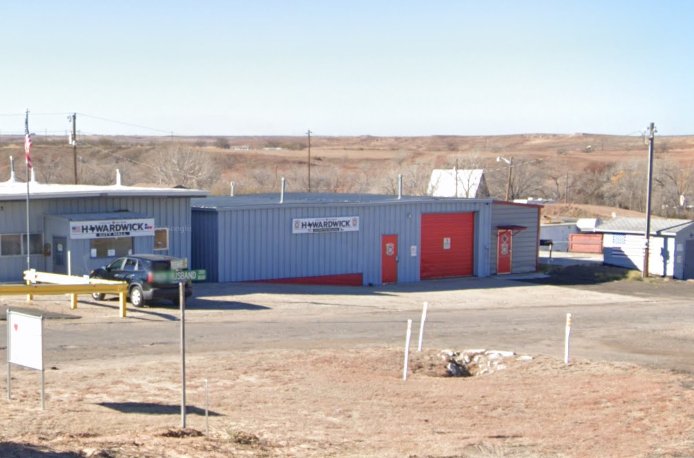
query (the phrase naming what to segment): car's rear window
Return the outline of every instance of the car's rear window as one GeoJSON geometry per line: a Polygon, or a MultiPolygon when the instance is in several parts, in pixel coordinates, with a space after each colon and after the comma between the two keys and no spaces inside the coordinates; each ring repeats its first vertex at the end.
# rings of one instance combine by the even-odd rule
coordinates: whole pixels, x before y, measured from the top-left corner
{"type": "Polygon", "coordinates": [[[167,271],[171,270],[170,267],[170,262],[165,260],[161,260],[163,261],[152,261],[151,263],[152,265],[151,270],[154,271],[167,271]]]}

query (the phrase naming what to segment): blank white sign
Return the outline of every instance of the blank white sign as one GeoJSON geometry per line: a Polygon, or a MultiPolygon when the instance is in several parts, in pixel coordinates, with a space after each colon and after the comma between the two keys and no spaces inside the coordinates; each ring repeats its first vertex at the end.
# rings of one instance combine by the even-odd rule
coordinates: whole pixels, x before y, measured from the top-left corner
{"type": "Polygon", "coordinates": [[[9,351],[8,362],[43,371],[42,317],[38,316],[25,314],[8,310],[7,314],[9,351]]]}

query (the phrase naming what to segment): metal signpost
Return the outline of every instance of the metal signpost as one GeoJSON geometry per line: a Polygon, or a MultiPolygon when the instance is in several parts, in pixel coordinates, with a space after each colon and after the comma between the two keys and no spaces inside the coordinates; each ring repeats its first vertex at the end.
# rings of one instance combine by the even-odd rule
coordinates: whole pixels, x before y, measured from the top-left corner
{"type": "Polygon", "coordinates": [[[179,293],[180,315],[180,339],[181,361],[181,383],[182,387],[181,396],[181,428],[186,429],[186,379],[185,356],[185,289],[184,282],[179,282],[179,293]]]}
{"type": "Polygon", "coordinates": [[[186,429],[186,374],[185,341],[185,281],[201,281],[206,280],[206,270],[202,269],[198,270],[183,270],[154,272],[154,280],[158,282],[177,281],[179,288],[180,320],[180,336],[181,370],[181,428],[186,429]]]}
{"type": "Polygon", "coordinates": [[[41,371],[41,409],[45,409],[45,384],[43,354],[43,341],[42,337],[43,329],[43,316],[31,315],[7,310],[7,399],[11,400],[11,364],[16,364],[41,371]]]}

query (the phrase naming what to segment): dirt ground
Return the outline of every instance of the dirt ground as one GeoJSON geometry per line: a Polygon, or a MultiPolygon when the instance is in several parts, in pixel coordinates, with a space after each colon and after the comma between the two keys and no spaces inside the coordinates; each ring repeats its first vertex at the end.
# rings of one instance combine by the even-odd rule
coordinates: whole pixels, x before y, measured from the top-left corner
{"type": "MultiPolygon", "coordinates": [[[[12,400],[0,399],[0,457],[226,457],[230,456],[355,457],[689,457],[694,456],[694,373],[623,363],[575,358],[568,367],[562,360],[543,354],[530,354],[531,359],[508,358],[502,370],[471,377],[447,377],[440,348],[429,347],[410,353],[408,379],[403,381],[404,348],[355,338],[351,345],[293,348],[286,337],[278,336],[272,347],[262,346],[191,352],[187,359],[187,428],[181,429],[181,365],[174,341],[155,356],[143,346],[139,353],[121,354],[117,347],[97,359],[97,352],[76,349],[84,358],[57,358],[47,368],[45,410],[40,409],[40,373],[12,366],[12,400]]],[[[558,284],[543,294],[585,294],[591,291],[604,291],[592,309],[609,307],[608,294],[631,292],[635,311],[657,306],[661,315],[668,306],[665,296],[678,303],[691,297],[691,282],[633,282],[589,276],[585,266],[575,266],[540,282],[558,284]],[[659,299],[654,305],[636,305],[643,294],[659,299]]],[[[334,314],[338,322],[356,321],[356,311],[340,315],[328,306],[329,298],[313,293],[303,298],[306,304],[291,305],[299,296],[286,297],[287,289],[277,287],[277,294],[250,295],[251,285],[242,297],[239,285],[235,296],[266,310],[190,310],[191,322],[233,320],[236,326],[221,328],[240,331],[245,319],[250,329],[270,329],[271,323],[302,314],[334,314]],[[309,300],[320,303],[320,312],[307,306],[309,300]],[[276,302],[284,298],[284,312],[276,302]]],[[[133,313],[125,322],[114,317],[114,308],[86,302],[76,311],[80,319],[61,320],[64,329],[82,329],[100,323],[118,330],[137,327],[154,330],[176,310],[156,308],[133,313]]],[[[674,325],[655,323],[645,335],[667,346],[666,332],[689,343],[692,332],[674,325]]],[[[344,308],[355,311],[357,302],[387,301],[377,308],[388,309],[403,298],[390,289],[387,294],[357,298],[345,295],[339,300],[353,305],[344,308]]],[[[501,294],[499,287],[482,290],[441,291],[440,299],[464,296],[477,302],[485,295],[501,294]]],[[[66,313],[64,300],[44,307],[66,313]]],[[[159,336],[152,336],[151,350],[164,345],[159,336]]],[[[518,284],[524,295],[537,294],[518,284]]],[[[585,310],[576,323],[589,319],[585,310]]],[[[522,348],[493,348],[521,352],[522,348]]],[[[221,287],[211,285],[207,295],[221,287]]],[[[485,282],[479,279],[461,286],[485,282]]],[[[0,367],[0,380],[7,376],[0,367]]],[[[413,344],[418,333],[414,325],[413,344]]]]}
{"type": "Polygon", "coordinates": [[[574,361],[570,365],[542,356],[526,361],[509,360],[507,369],[473,377],[447,377],[437,348],[411,354],[408,380],[402,381],[403,349],[365,347],[346,351],[326,350],[298,350],[223,352],[187,360],[187,429],[181,430],[180,393],[180,363],[177,358],[89,361],[48,369],[46,409],[40,410],[38,373],[13,367],[13,400],[1,402],[0,455],[6,457],[45,456],[136,457],[317,456],[399,456],[422,457],[447,456],[493,457],[498,456],[694,456],[694,377],[690,374],[669,373],[632,365],[574,361]],[[207,402],[203,380],[208,380],[207,402]]]}

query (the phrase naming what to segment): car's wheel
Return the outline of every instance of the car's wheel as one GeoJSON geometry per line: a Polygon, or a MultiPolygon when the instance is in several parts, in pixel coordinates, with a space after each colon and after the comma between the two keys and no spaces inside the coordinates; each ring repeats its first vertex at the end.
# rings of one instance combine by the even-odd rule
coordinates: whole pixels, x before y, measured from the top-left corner
{"type": "Polygon", "coordinates": [[[130,291],[130,300],[131,304],[135,307],[142,307],[144,304],[144,298],[142,288],[139,286],[133,286],[130,291]]]}
{"type": "Polygon", "coordinates": [[[100,301],[104,300],[105,294],[103,293],[92,293],[91,296],[94,300],[100,301]]]}

